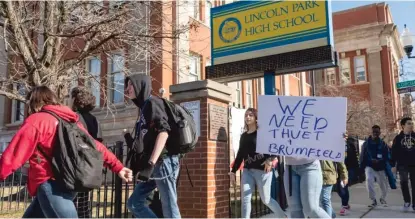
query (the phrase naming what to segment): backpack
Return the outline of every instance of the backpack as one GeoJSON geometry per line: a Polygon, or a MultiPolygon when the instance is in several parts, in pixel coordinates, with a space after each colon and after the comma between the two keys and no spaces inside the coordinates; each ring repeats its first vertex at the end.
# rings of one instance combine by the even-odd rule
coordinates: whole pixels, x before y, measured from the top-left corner
{"type": "Polygon", "coordinates": [[[62,119],[53,112],[42,110],[41,112],[47,113],[55,117],[59,121],[55,138],[55,144],[53,147],[52,157],[48,157],[40,147],[37,147],[40,152],[51,162],[54,178],[64,186],[68,190],[76,192],[87,192],[91,190],[100,188],[102,184],[103,154],[97,150],[94,139],[85,131],[78,127],[77,122],[69,122],[62,119]]]}
{"type": "Polygon", "coordinates": [[[163,98],[162,99],[167,109],[166,112],[168,115],[168,121],[171,129],[167,143],[169,152],[177,153],[183,155],[194,150],[198,140],[196,129],[196,124],[191,113],[188,110],[181,106],[163,98]]]}

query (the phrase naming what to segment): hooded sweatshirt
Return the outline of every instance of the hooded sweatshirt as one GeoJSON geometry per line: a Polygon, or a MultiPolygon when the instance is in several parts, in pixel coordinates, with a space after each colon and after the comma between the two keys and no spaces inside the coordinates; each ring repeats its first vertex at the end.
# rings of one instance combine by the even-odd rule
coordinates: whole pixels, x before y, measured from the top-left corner
{"type": "MultiPolygon", "coordinates": [[[[38,186],[50,179],[53,179],[53,174],[51,166],[48,160],[52,157],[52,154],[58,122],[56,118],[47,113],[40,112],[31,115],[25,120],[0,158],[0,181],[6,178],[29,160],[30,167],[28,173],[28,191],[31,196],[35,196],[38,186]],[[50,158],[45,158],[42,153],[37,148],[38,145],[42,150],[50,158]]],[[[79,116],[69,108],[65,106],[53,105],[48,105],[43,107],[44,110],[52,111],[65,121],[74,122],[78,122],[78,126],[85,131],[86,130],[79,121],[79,116]]],[[[113,172],[118,173],[123,168],[123,164],[103,145],[99,142],[95,141],[96,145],[96,149],[103,153],[104,162],[105,166],[109,167],[113,172]]]]}
{"type": "MultiPolygon", "coordinates": [[[[142,74],[137,74],[126,77],[125,85],[131,80],[135,92],[136,98],[131,101],[140,109],[140,115],[139,121],[136,126],[136,132],[133,146],[135,153],[139,154],[141,162],[147,163],[153,151],[158,134],[162,132],[170,132],[170,127],[168,121],[168,117],[166,112],[166,108],[162,99],[151,95],[152,88],[150,76],[142,74]]],[[[169,149],[167,146],[161,154],[160,159],[168,153],[169,149]]],[[[131,167],[135,169],[140,167],[131,167]]]]}
{"type": "Polygon", "coordinates": [[[398,167],[399,166],[415,166],[415,134],[413,131],[412,133],[407,135],[402,132],[398,135],[397,135],[393,141],[391,157],[391,162],[394,167],[397,162],[398,167]]]}

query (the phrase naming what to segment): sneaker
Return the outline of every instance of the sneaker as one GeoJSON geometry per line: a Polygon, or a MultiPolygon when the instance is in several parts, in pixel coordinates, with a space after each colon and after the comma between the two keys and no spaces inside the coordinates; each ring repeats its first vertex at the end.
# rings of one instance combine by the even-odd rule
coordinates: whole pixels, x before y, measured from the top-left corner
{"type": "Polygon", "coordinates": [[[383,206],[384,207],[388,207],[388,206],[387,202],[383,199],[380,199],[381,206],[382,204],[383,206]]]}
{"type": "Polygon", "coordinates": [[[373,208],[377,206],[377,201],[375,200],[373,200],[372,204],[368,205],[369,208],[373,208]]]}
{"type": "Polygon", "coordinates": [[[348,210],[352,209],[351,208],[350,205],[346,205],[348,206],[342,206],[342,208],[344,208],[348,210]]]}
{"type": "Polygon", "coordinates": [[[410,208],[410,203],[405,203],[403,207],[403,211],[406,212],[408,212],[410,208]]]}
{"type": "Polygon", "coordinates": [[[412,208],[415,213],[415,205],[413,205],[412,208]]]}
{"type": "Polygon", "coordinates": [[[342,206],[342,207],[339,213],[341,216],[344,216],[348,214],[348,208],[347,210],[346,206],[342,206]]]}

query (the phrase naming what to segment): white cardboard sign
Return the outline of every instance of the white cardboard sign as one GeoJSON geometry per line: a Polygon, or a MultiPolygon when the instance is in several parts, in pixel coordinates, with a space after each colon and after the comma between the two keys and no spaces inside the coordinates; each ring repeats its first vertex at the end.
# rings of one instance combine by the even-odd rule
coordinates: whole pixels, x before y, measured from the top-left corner
{"type": "Polygon", "coordinates": [[[346,129],[347,99],[342,97],[310,97],[261,95],[258,99],[258,124],[257,147],[256,152],[264,154],[271,154],[291,157],[308,158],[322,160],[330,160],[340,162],[344,162],[344,143],[343,134],[346,129]]]}

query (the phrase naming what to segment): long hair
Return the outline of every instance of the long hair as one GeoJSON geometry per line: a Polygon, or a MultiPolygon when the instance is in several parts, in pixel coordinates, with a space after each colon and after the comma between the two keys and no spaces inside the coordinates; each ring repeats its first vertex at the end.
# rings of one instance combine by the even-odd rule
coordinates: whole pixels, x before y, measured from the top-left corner
{"type": "Polygon", "coordinates": [[[26,98],[28,102],[28,108],[29,114],[36,113],[40,111],[43,106],[48,105],[60,105],[56,96],[54,92],[50,90],[47,86],[36,86],[28,93],[26,98]]]}
{"type": "MultiPolygon", "coordinates": [[[[256,129],[258,129],[258,125],[257,121],[258,117],[257,110],[254,108],[248,108],[245,113],[246,116],[246,113],[251,112],[254,116],[255,117],[256,129]]],[[[245,129],[246,132],[249,131],[249,128],[245,120],[245,119],[244,117],[245,129]]]]}

